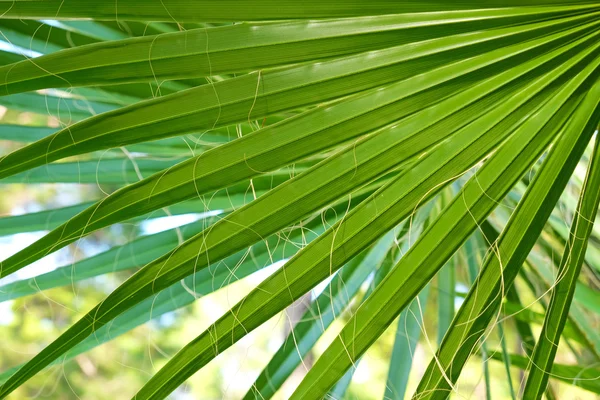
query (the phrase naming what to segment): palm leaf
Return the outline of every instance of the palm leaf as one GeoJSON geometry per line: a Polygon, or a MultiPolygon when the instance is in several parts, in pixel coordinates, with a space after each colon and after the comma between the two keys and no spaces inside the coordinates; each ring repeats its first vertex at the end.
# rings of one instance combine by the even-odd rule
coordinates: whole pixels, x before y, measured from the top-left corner
{"type": "Polygon", "coordinates": [[[120,285],[29,361],[0,372],[0,399],[8,396],[45,368],[70,359],[154,319],[183,308],[206,295],[276,263],[279,268],[169,360],[139,391],[136,399],[164,399],[200,369],[325,280],[331,279],[254,381],[245,398],[272,398],[333,324],[345,326],[304,377],[291,398],[341,397],[353,389],[354,373],[365,352],[398,320],[384,397],[403,399],[423,327],[433,321],[419,312],[437,275],[436,326],[439,346],[413,398],[445,398],[452,391],[470,354],[481,353],[488,399],[495,379],[486,358],[503,359],[512,396],[511,366],[530,370],[525,397],[539,398],[545,390],[550,371],[562,381],[597,392],[590,369],[553,363],[561,336],[582,363],[597,359],[599,342],[591,315],[598,316],[592,271],[600,271],[599,229],[592,227],[598,204],[598,150],[585,151],[599,123],[600,5],[584,0],[487,1],[375,1],[167,0],[76,1],[72,0],[0,0],[0,27],[5,45],[0,52],[0,88],[2,156],[0,160],[0,184],[12,189],[71,184],[101,188],[74,202],[52,204],[21,215],[0,216],[0,235],[49,230],[42,238],[0,262],[0,301],[19,299],[111,274],[120,285]],[[76,242],[85,243],[119,225],[132,227],[126,241],[115,242],[101,253],[64,264],[52,271],[21,277],[22,269],[76,242]],[[556,265],[561,276],[549,306],[530,310],[512,283],[529,285],[534,297],[555,283],[553,264],[540,261],[564,251],[562,262],[556,265]],[[499,315],[510,317],[535,368],[508,350],[510,324],[499,324],[501,357],[485,341],[499,315]],[[192,213],[198,221],[156,234],[140,235],[139,222],[192,213]],[[544,326],[536,346],[532,325],[544,326]],[[484,237],[491,246],[483,258],[484,237]],[[570,233],[562,220],[573,219],[570,233]],[[587,179],[580,170],[589,163],[587,179]],[[375,276],[368,290],[361,287],[375,276]]]}

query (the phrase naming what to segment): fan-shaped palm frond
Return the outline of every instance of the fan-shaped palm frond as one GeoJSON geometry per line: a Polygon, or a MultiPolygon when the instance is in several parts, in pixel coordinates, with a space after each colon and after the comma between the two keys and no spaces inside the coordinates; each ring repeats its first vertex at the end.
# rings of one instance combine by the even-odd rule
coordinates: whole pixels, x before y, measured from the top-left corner
{"type": "Polygon", "coordinates": [[[245,399],[270,399],[333,323],[351,317],[295,390],[292,399],[342,397],[362,356],[395,321],[397,326],[385,398],[404,398],[427,298],[437,298],[438,347],[412,398],[448,398],[472,354],[528,370],[524,398],[541,398],[550,376],[600,394],[596,378],[600,354],[598,277],[600,226],[594,226],[600,195],[600,150],[596,131],[600,117],[600,2],[571,0],[489,1],[320,1],[98,0],[0,0],[0,30],[7,49],[0,52],[0,106],[53,117],[39,127],[13,121],[0,126],[0,137],[14,148],[0,159],[0,184],[89,183],[105,188],[106,195],[80,204],[0,219],[0,235],[48,229],[48,234],[0,263],[0,302],[118,271],[137,271],[30,361],[3,373],[0,397],[6,397],[47,366],[74,356],[281,260],[277,270],[168,361],[138,392],[136,399],[162,399],[235,343],[331,277],[325,289],[308,305],[304,315],[247,392],[245,399]],[[135,238],[101,253],[31,278],[10,279],[24,267],[103,228],[118,224],[189,213],[203,213],[200,219],[181,228],[135,238]],[[497,353],[485,340],[500,320],[514,317],[527,359],[505,349],[497,353]],[[560,337],[578,347],[576,354],[590,365],[553,364],[560,337]],[[539,296],[535,284],[552,294],[541,315],[519,299],[539,296]],[[551,266],[539,258],[550,259],[554,253],[563,253],[551,266]],[[459,294],[457,282],[470,288],[459,294]]]}

